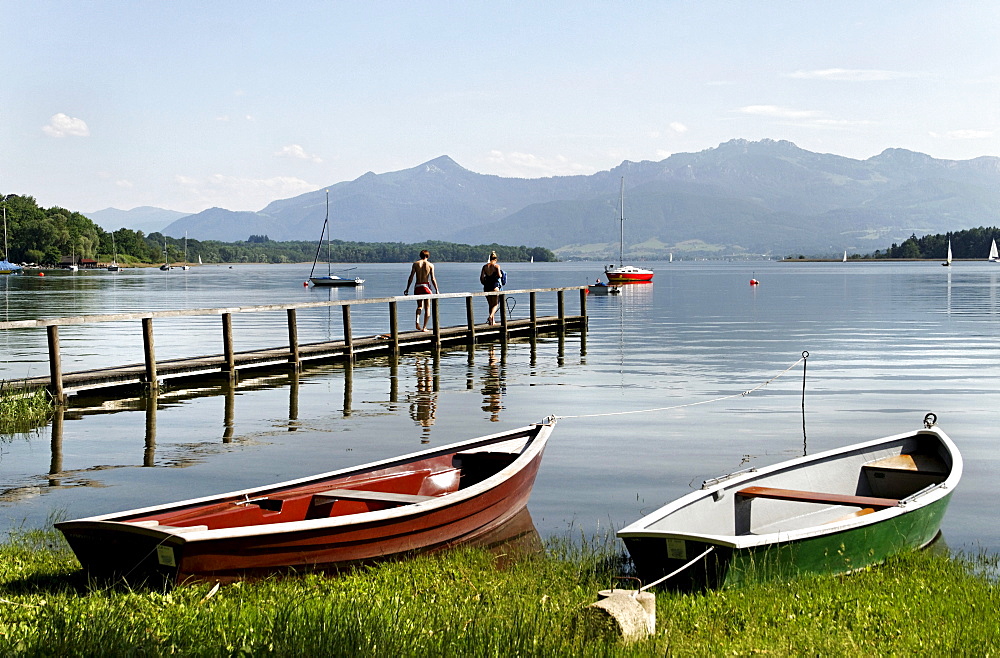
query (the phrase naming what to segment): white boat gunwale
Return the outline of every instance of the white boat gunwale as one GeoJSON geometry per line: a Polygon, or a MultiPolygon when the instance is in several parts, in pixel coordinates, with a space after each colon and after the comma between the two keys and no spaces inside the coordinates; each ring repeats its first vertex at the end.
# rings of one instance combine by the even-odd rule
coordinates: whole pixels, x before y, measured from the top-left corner
{"type": "Polygon", "coordinates": [[[747,471],[731,478],[721,477],[717,483],[706,488],[691,492],[661,507],[618,531],[617,536],[623,539],[634,538],[681,539],[737,549],[751,548],[779,543],[793,542],[876,524],[906,514],[917,504],[924,507],[950,495],[960,479],[963,471],[963,460],[957,447],[944,431],[935,426],[829,450],[812,455],[808,455],[747,471]],[[901,499],[898,506],[881,509],[865,515],[802,528],[771,533],[738,535],[732,534],[715,534],[673,530],[652,530],[649,526],[698,501],[721,494],[717,500],[727,496],[735,496],[736,491],[749,482],[784,471],[793,470],[812,462],[821,462],[846,453],[864,451],[882,445],[901,442],[922,435],[932,435],[938,439],[952,461],[950,470],[945,480],[901,499]]]}
{"type": "Polygon", "coordinates": [[[66,530],[102,528],[161,538],[164,544],[176,546],[191,542],[286,534],[305,531],[325,530],[391,520],[416,514],[424,514],[467,501],[493,488],[521,469],[542,451],[555,424],[555,420],[547,419],[542,422],[460,442],[292,480],[192,499],[66,521],[58,524],[66,530]],[[263,493],[345,476],[357,472],[372,470],[406,461],[415,461],[444,454],[470,451],[483,447],[494,447],[508,441],[524,441],[520,453],[511,463],[493,475],[467,488],[436,496],[429,500],[378,510],[335,517],[215,529],[191,530],[189,526],[150,525],[146,523],[114,520],[124,516],[146,516],[171,509],[226,501],[241,497],[252,498],[263,493]],[[509,437],[504,441],[496,441],[503,437],[509,437]]]}

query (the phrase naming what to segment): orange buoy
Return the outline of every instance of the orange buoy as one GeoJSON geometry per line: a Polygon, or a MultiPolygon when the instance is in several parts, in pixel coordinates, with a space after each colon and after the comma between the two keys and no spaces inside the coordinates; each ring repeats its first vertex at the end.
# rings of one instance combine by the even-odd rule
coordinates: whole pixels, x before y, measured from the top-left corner
{"type": "Polygon", "coordinates": [[[39,272],[38,276],[43,277],[45,276],[44,272],[39,272]]]}
{"type": "Polygon", "coordinates": [[[304,287],[308,287],[308,281],[304,281],[303,284],[304,287]]]}
{"type": "Polygon", "coordinates": [[[759,285],[759,281],[755,279],[752,278],[750,281],[750,285],[752,286],[756,286],[759,285]]]}

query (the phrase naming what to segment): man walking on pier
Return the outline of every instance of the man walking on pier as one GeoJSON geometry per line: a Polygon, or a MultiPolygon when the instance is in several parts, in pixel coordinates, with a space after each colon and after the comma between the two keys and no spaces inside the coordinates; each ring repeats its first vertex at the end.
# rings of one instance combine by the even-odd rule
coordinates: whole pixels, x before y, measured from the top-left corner
{"type": "MultiPolygon", "coordinates": [[[[408,295],[411,283],[416,277],[416,282],[414,286],[414,295],[426,295],[440,293],[434,272],[434,265],[429,262],[429,250],[421,250],[420,259],[412,263],[411,271],[403,294],[408,295]],[[431,286],[433,284],[433,292],[431,286]]],[[[430,299],[424,299],[417,302],[415,324],[417,331],[425,331],[430,313],[430,299]],[[422,309],[424,314],[422,326],[420,319],[422,309]]]]}

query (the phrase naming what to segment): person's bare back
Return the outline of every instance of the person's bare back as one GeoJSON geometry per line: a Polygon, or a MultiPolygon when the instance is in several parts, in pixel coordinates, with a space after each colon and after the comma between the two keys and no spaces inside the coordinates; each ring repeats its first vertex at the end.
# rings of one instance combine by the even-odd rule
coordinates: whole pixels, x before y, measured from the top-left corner
{"type": "MultiPolygon", "coordinates": [[[[411,270],[404,293],[408,295],[409,287],[414,282],[414,295],[427,295],[439,292],[438,286],[434,272],[434,265],[429,262],[429,253],[426,249],[420,252],[420,259],[412,263],[411,270]]],[[[430,312],[430,300],[425,299],[417,302],[416,319],[415,325],[417,330],[425,331],[430,312]],[[423,323],[420,322],[421,311],[423,314],[423,323]]]]}

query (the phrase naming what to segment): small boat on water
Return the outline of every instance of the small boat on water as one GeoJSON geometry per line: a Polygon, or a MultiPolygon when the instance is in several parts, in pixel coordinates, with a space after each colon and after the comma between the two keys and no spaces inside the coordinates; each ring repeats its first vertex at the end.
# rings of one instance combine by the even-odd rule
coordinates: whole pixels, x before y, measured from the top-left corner
{"type": "Polygon", "coordinates": [[[924,547],[936,538],[949,500],[962,475],[963,460],[956,446],[928,413],[924,429],[857,444],[705,481],[699,490],[686,495],[618,531],[644,581],[651,584],[661,579],[664,587],[685,590],[731,586],[749,582],[789,578],[802,574],[841,574],[876,564],[895,554],[924,547]]]}
{"type": "Polygon", "coordinates": [[[941,265],[946,266],[951,266],[953,260],[951,242],[949,238],[947,250],[946,261],[941,265]]]}
{"type": "Polygon", "coordinates": [[[332,271],[332,250],[329,223],[329,193],[327,189],[326,194],[326,214],[309,278],[310,282],[315,286],[338,287],[355,287],[364,284],[364,279],[357,277],[352,278],[336,276],[332,271]],[[315,271],[322,245],[325,237],[328,250],[327,260],[328,272],[327,276],[315,275],[315,271]]]}
{"type": "Polygon", "coordinates": [[[1000,250],[999,252],[995,238],[992,241],[988,259],[991,262],[996,262],[1000,261],[1000,250]]]}
{"type": "Polygon", "coordinates": [[[13,263],[8,260],[9,256],[8,250],[7,239],[6,201],[3,206],[4,241],[4,250],[3,257],[0,261],[0,275],[13,275],[20,274],[23,268],[19,265],[13,263]]]}
{"type": "Polygon", "coordinates": [[[592,285],[588,286],[588,293],[595,295],[618,295],[621,291],[618,286],[609,285],[599,282],[592,285]]]}
{"type": "Polygon", "coordinates": [[[623,261],[624,251],[624,177],[621,181],[620,204],[620,249],[619,262],[617,266],[611,265],[605,266],[605,274],[610,284],[647,283],[652,281],[654,274],[652,270],[640,268],[630,265],[624,265],[623,261]]]}
{"type": "Polygon", "coordinates": [[[541,423],[389,459],[286,482],[190,500],[57,523],[87,573],[98,578],[116,577],[177,583],[190,579],[223,581],[284,571],[334,570],[477,540],[514,517],[527,503],[555,419],[547,419],[541,423]]]}

